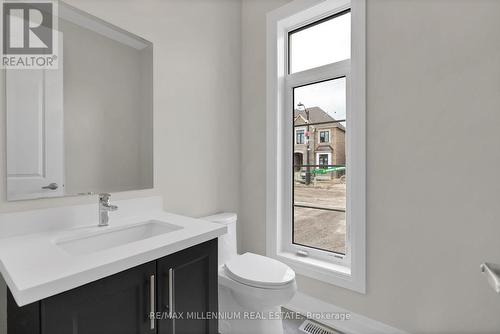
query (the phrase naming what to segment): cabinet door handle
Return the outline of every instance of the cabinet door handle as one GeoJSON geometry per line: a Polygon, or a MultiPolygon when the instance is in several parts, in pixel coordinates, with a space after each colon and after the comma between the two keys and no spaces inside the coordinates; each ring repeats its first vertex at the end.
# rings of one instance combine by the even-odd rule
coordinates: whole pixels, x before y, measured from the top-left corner
{"type": "Polygon", "coordinates": [[[174,269],[170,268],[168,274],[169,272],[169,284],[168,288],[169,292],[169,307],[168,305],[169,312],[169,316],[172,321],[172,333],[176,334],[175,333],[175,312],[174,305],[175,301],[174,296],[174,278],[175,280],[174,273],[174,269]]]}
{"type": "Polygon", "coordinates": [[[151,310],[150,317],[150,329],[153,330],[155,329],[155,275],[151,275],[150,278],[150,312],[151,310]]]}

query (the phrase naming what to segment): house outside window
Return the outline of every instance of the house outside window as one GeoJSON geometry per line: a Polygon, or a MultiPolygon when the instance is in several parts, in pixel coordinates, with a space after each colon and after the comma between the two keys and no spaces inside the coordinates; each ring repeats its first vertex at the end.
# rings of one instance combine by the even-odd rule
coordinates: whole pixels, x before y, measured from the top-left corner
{"type": "MultiPolygon", "coordinates": [[[[299,108],[295,108],[293,121],[295,129],[294,164],[294,168],[295,174],[294,178],[297,183],[295,189],[300,193],[303,189],[303,184],[308,176],[308,164],[309,166],[310,180],[316,186],[320,187],[324,186],[326,181],[330,180],[336,183],[335,177],[341,177],[344,173],[330,171],[320,175],[319,172],[310,171],[319,167],[317,159],[319,153],[329,157],[327,163],[321,165],[322,167],[334,169],[345,168],[346,158],[345,145],[346,129],[343,123],[345,116],[341,115],[339,120],[335,119],[327,112],[320,107],[314,106],[315,107],[299,108]],[[299,152],[302,158],[302,165],[298,165],[296,156],[299,152]],[[330,134],[335,133],[336,141],[330,142],[330,134]],[[300,141],[299,138],[306,138],[305,141],[300,141]],[[338,165],[335,168],[332,164],[338,165]]],[[[325,83],[327,87],[332,85],[334,86],[338,83],[325,83]]],[[[313,190],[304,196],[314,196],[313,190]]],[[[343,254],[342,245],[337,250],[343,254]]],[[[340,187],[345,188],[345,182],[340,187]]],[[[317,91],[317,86],[312,89],[317,91]]],[[[301,89],[308,89],[307,86],[301,89]]]]}

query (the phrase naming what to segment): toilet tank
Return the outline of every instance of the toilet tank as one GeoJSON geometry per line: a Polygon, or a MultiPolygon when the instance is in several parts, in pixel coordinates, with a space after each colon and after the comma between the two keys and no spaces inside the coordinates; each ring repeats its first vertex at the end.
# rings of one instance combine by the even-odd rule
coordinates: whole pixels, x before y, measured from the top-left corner
{"type": "Polygon", "coordinates": [[[236,229],[237,215],[236,213],[221,213],[217,214],[200,218],[201,219],[213,222],[214,223],[222,224],[227,226],[227,234],[220,236],[218,242],[218,262],[219,266],[224,264],[230,260],[233,257],[237,255],[237,233],[236,229]]]}

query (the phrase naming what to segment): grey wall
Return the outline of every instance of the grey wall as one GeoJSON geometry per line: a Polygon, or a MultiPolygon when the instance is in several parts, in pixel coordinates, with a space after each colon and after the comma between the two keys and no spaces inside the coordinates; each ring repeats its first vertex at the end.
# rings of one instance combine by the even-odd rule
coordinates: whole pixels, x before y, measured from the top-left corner
{"type": "Polygon", "coordinates": [[[289,0],[242,0],[242,17],[241,30],[242,34],[241,71],[241,180],[240,196],[241,202],[240,206],[238,231],[239,235],[239,252],[248,251],[265,254],[266,236],[265,218],[266,212],[266,189],[265,185],[266,175],[266,59],[266,18],[265,13],[286,4],[289,0]]]}
{"type": "MultiPolygon", "coordinates": [[[[113,194],[114,199],[158,195],[163,196],[165,209],[172,212],[194,216],[199,216],[220,211],[237,211],[239,202],[240,136],[240,28],[241,5],[239,1],[229,0],[142,0],[138,1],[90,0],[72,0],[68,3],[154,42],[155,134],[154,140],[155,168],[155,189],[113,194]]],[[[1,177],[0,212],[85,203],[98,203],[95,196],[77,197],[8,203],[5,199],[5,181],[1,177]]],[[[5,323],[2,318],[5,314],[3,290],[0,286],[0,334],[5,323]]],[[[0,175],[4,175],[5,153],[0,149],[0,175]]],[[[0,123],[4,124],[4,103],[0,103],[0,123]]],[[[4,92],[3,72],[0,81],[0,92],[4,92]]],[[[0,134],[0,147],[4,147],[4,134],[0,134]]]]}
{"type": "MultiPolygon", "coordinates": [[[[479,273],[479,264],[484,260],[500,263],[500,213],[498,207],[500,180],[498,175],[500,131],[500,2],[491,0],[375,0],[368,0],[367,15],[367,252],[367,294],[363,295],[303,277],[298,278],[299,289],[318,298],[414,333],[500,333],[500,300],[479,273]]],[[[263,25],[266,10],[282,5],[284,0],[243,0],[242,134],[242,148],[241,219],[244,250],[265,252],[265,115],[265,31],[263,25]],[[254,131],[261,135],[250,136],[254,131]]]]}

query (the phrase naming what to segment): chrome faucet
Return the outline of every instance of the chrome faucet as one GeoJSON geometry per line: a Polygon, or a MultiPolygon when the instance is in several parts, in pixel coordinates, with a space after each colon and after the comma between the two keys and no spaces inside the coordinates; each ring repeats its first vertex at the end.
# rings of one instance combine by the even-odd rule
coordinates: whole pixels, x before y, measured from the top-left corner
{"type": "Polygon", "coordinates": [[[112,211],[116,211],[118,208],[118,206],[110,204],[110,197],[111,195],[107,193],[103,193],[99,194],[99,227],[108,226],[109,222],[109,212],[112,211]]]}

